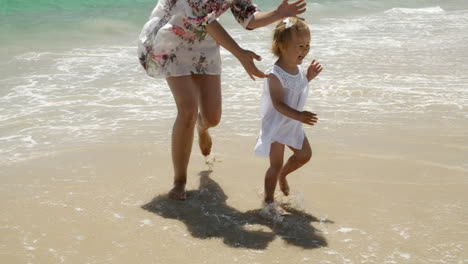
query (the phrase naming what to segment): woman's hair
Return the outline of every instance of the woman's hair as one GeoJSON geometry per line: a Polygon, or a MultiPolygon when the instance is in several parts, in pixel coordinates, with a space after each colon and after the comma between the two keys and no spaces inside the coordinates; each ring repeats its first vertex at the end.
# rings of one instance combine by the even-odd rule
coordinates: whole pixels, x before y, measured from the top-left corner
{"type": "Polygon", "coordinates": [[[310,36],[310,32],[309,28],[306,23],[299,19],[295,17],[288,17],[277,24],[274,30],[272,46],[272,51],[275,55],[279,57],[281,53],[280,49],[280,45],[283,45],[283,47],[288,44],[292,37],[293,32],[299,35],[306,34],[310,36]]]}

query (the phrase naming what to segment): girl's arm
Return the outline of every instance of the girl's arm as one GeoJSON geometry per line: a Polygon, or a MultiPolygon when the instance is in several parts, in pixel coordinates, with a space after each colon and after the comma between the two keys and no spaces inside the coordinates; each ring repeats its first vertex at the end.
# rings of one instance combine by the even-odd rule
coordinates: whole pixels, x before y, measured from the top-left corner
{"type": "Polygon", "coordinates": [[[257,68],[253,61],[253,59],[260,61],[261,57],[249,50],[245,50],[240,47],[216,20],[205,26],[208,33],[216,42],[234,55],[238,59],[245,69],[250,77],[255,80],[254,76],[263,78],[267,76],[257,68]]]}
{"type": "Polygon", "coordinates": [[[287,17],[294,17],[305,12],[306,11],[305,7],[306,5],[305,0],[298,0],[294,2],[290,3],[286,0],[282,0],[281,4],[275,9],[267,12],[257,12],[254,16],[250,21],[246,29],[253,29],[265,26],[287,17]]]}
{"type": "Polygon", "coordinates": [[[292,108],[283,102],[283,88],[280,81],[274,74],[270,74],[268,77],[270,95],[273,105],[277,111],[284,115],[288,117],[309,125],[313,125],[318,121],[316,114],[306,111],[298,111],[292,108]]]}

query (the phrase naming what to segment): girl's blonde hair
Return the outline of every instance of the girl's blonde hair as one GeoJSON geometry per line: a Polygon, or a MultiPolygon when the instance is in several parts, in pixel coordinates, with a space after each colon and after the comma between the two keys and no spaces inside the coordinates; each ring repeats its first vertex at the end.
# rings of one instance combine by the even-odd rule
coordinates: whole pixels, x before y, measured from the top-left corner
{"type": "Polygon", "coordinates": [[[286,46],[291,39],[294,31],[297,34],[309,34],[310,37],[310,32],[309,28],[306,23],[296,17],[288,17],[277,24],[274,30],[272,46],[272,51],[278,58],[281,54],[280,47],[281,45],[286,46]]]}

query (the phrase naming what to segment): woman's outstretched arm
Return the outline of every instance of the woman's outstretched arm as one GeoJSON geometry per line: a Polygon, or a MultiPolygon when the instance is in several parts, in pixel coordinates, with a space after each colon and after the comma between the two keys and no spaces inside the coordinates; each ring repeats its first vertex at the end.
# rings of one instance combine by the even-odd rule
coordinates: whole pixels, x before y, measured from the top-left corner
{"type": "Polygon", "coordinates": [[[262,58],[250,50],[245,50],[240,47],[225,30],[216,20],[206,25],[206,29],[208,33],[216,42],[227,50],[235,56],[241,63],[247,72],[250,77],[255,80],[254,75],[263,79],[266,75],[258,69],[255,65],[253,61],[255,59],[259,61],[262,58]]]}
{"type": "Polygon", "coordinates": [[[282,0],[279,6],[275,9],[270,11],[264,12],[257,12],[248,24],[247,29],[253,29],[265,26],[287,17],[294,17],[305,12],[306,11],[305,7],[306,5],[305,0],[299,0],[289,3],[288,0],[282,0]]]}

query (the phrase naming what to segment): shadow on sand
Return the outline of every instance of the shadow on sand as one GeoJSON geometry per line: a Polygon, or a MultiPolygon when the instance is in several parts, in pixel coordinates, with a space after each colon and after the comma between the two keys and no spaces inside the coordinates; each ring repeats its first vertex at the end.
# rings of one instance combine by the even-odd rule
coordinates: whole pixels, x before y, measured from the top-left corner
{"type": "Polygon", "coordinates": [[[286,206],[285,208],[290,214],[279,221],[275,221],[263,218],[260,214],[261,209],[241,212],[231,207],[226,204],[227,197],[218,184],[209,177],[210,171],[202,171],[199,175],[201,176],[199,190],[187,191],[187,201],[181,202],[170,199],[165,195],[160,195],[156,197],[149,203],[142,206],[142,208],[165,218],[176,219],[184,222],[192,236],[200,239],[221,238],[225,244],[232,247],[258,249],[265,249],[272,240],[277,236],[281,237],[286,243],[307,249],[318,248],[327,246],[327,242],[310,223],[320,221],[313,216],[301,211],[286,206]],[[258,230],[251,230],[246,226],[257,227],[258,230]],[[259,227],[258,225],[269,227],[271,231],[267,228],[259,227]]]}

